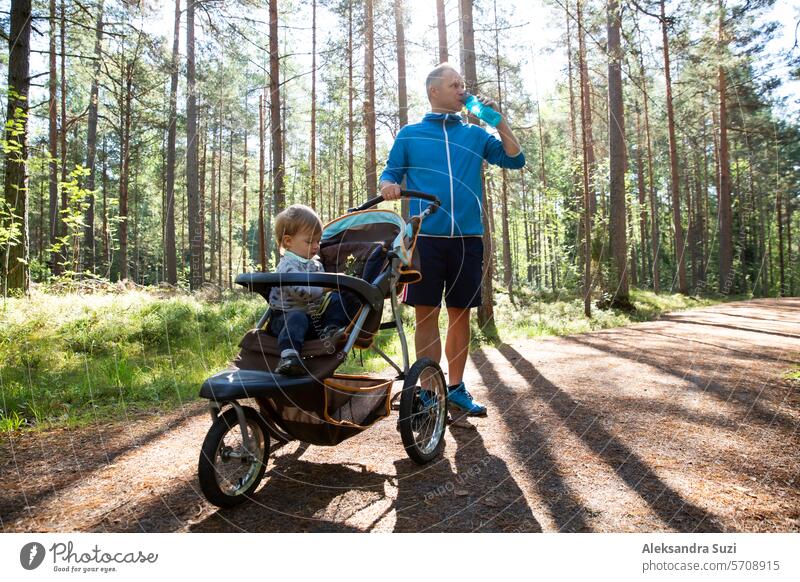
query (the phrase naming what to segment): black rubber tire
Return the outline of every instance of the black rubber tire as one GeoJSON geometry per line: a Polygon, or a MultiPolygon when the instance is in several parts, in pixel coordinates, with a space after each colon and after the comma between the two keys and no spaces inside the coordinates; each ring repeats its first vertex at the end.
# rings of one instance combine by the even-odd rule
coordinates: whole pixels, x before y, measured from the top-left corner
{"type": "Polygon", "coordinates": [[[444,436],[447,414],[447,387],[443,373],[438,363],[426,357],[415,362],[406,376],[400,399],[399,418],[398,424],[403,444],[409,457],[418,464],[426,464],[441,455],[444,445],[444,436]],[[432,367],[441,390],[440,399],[437,399],[437,409],[431,413],[435,415],[431,439],[436,444],[432,448],[426,447],[430,450],[422,450],[414,434],[415,406],[418,402],[419,380],[424,370],[432,367]]]}
{"type": "MultiPolygon", "coordinates": [[[[241,433],[236,410],[232,408],[228,409],[214,421],[205,438],[201,450],[198,466],[198,475],[201,490],[210,503],[222,508],[229,508],[245,502],[258,487],[266,470],[270,447],[269,432],[266,423],[257,411],[249,407],[243,407],[245,420],[256,441],[263,445],[263,450],[256,451],[259,458],[250,461],[240,460],[242,464],[250,463],[246,475],[250,475],[247,480],[239,489],[225,492],[220,484],[221,473],[217,470],[217,462],[222,461],[218,454],[226,436],[231,430],[241,433]]],[[[225,463],[236,462],[236,459],[228,459],[225,463]]]]}

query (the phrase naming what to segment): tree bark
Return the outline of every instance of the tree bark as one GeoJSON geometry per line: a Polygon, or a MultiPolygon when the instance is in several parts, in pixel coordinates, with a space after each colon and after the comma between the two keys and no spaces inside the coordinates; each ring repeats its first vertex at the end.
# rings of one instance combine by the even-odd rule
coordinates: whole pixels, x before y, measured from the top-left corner
{"type": "Polygon", "coordinates": [[[620,6],[618,0],[609,0],[607,6],[608,28],[608,49],[609,59],[608,70],[609,148],[610,180],[609,184],[610,202],[610,234],[614,268],[611,277],[611,283],[614,288],[613,293],[612,305],[630,308],[628,274],[627,216],[625,187],[626,155],[623,93],[621,63],[622,53],[620,34],[621,23],[620,6]]]}
{"type": "MultiPolygon", "coordinates": [[[[48,166],[49,170],[49,209],[50,243],[51,247],[57,244],[60,230],[58,162],[58,107],[57,92],[58,88],[56,34],[56,0],[49,0],[49,80],[48,84],[49,90],[48,124],[49,130],[48,146],[49,156],[48,166]]],[[[56,274],[61,272],[61,258],[59,252],[53,252],[51,256],[51,269],[56,274]]]]}
{"type": "Polygon", "coordinates": [[[90,92],[90,99],[88,113],[87,138],[87,158],[86,167],[89,171],[86,183],[88,194],[84,235],[84,268],[94,273],[96,262],[96,251],[94,227],[95,217],[95,178],[96,140],[98,120],[99,79],[102,51],[103,23],[103,1],[101,0],[98,6],[94,55],[96,59],[90,92]]]}
{"type": "Polygon", "coordinates": [[[267,258],[266,237],[264,217],[266,209],[265,208],[265,108],[266,94],[259,95],[259,259],[261,271],[267,271],[267,258]]]}
{"type": "Polygon", "coordinates": [[[353,58],[353,0],[349,0],[348,3],[348,208],[354,207],[354,182],[354,113],[353,109],[354,93],[353,71],[354,67],[353,58]]]}
{"type": "MultiPolygon", "coordinates": [[[[243,158],[243,189],[242,212],[242,272],[247,273],[248,237],[247,208],[248,168],[247,128],[245,127],[244,135],[243,158]]],[[[245,98],[245,110],[247,110],[247,104],[245,98]]]]}
{"type": "MultiPolygon", "coordinates": [[[[406,73],[405,39],[404,18],[402,0],[394,0],[394,6],[396,29],[396,38],[398,73],[398,98],[399,128],[401,129],[408,124],[408,111],[407,96],[406,73]]],[[[404,218],[408,218],[409,214],[409,200],[405,198],[401,199],[401,214],[404,218]]]]}
{"type": "MultiPolygon", "coordinates": [[[[497,331],[494,319],[493,259],[494,255],[493,234],[491,214],[490,194],[486,187],[485,173],[482,172],[482,186],[484,202],[482,214],[482,221],[484,230],[483,241],[484,248],[483,255],[483,273],[481,285],[482,304],[477,310],[478,321],[481,328],[489,335],[496,335],[497,331]]],[[[460,58],[462,71],[467,91],[473,94],[477,93],[477,75],[473,17],[473,0],[459,0],[461,44],[460,58]]],[[[470,123],[478,123],[477,119],[469,115],[470,123]]]]}
{"type": "MultiPolygon", "coordinates": [[[[503,168],[501,172],[501,197],[502,245],[503,267],[503,281],[509,295],[510,300],[514,305],[513,270],[511,252],[511,238],[509,230],[509,210],[507,169],[503,168]]],[[[499,46],[499,28],[497,14],[497,1],[494,0],[493,5],[494,13],[495,61],[498,102],[499,108],[503,110],[503,91],[501,79],[501,70],[499,46]]]]}
{"type": "Polygon", "coordinates": [[[280,76],[280,62],[278,46],[278,19],[277,0],[269,0],[270,60],[270,99],[272,158],[273,192],[274,210],[275,214],[283,210],[285,205],[285,195],[283,153],[283,136],[281,120],[280,76]]]}
{"type": "Polygon", "coordinates": [[[447,37],[444,0],[436,0],[437,12],[438,44],[438,59],[440,63],[447,62],[449,59],[449,55],[447,37]]]}
{"type": "Polygon", "coordinates": [[[11,289],[27,293],[30,284],[29,263],[28,187],[27,160],[27,116],[29,108],[28,100],[30,81],[29,68],[30,58],[31,0],[11,0],[8,72],[8,89],[15,91],[8,96],[6,122],[6,143],[15,142],[18,149],[6,155],[4,187],[5,203],[14,216],[4,218],[0,222],[4,228],[10,228],[13,224],[18,233],[14,241],[8,241],[0,253],[3,259],[3,291],[4,297],[11,289]]]}
{"type": "Polygon", "coordinates": [[[639,222],[640,250],[639,254],[641,266],[641,274],[639,285],[642,286],[647,277],[647,273],[653,272],[648,264],[648,257],[650,257],[647,247],[647,214],[646,191],[642,150],[641,112],[637,100],[636,107],[636,124],[637,132],[636,155],[637,178],[639,213],[639,222]]]}
{"type": "Polygon", "coordinates": [[[665,13],[665,0],[660,0],[662,38],[664,63],[668,125],[670,164],[671,187],[673,211],[673,219],[675,235],[675,257],[678,268],[678,280],[679,292],[685,295],[688,294],[685,261],[685,241],[684,232],[681,220],[680,179],[678,168],[677,143],[676,141],[670,64],[669,43],[667,29],[667,21],[665,13]]]}
{"type": "Polygon", "coordinates": [[[589,183],[589,178],[591,165],[590,158],[591,133],[588,94],[588,76],[586,70],[582,5],[582,0],[578,0],[577,7],[579,51],[579,67],[581,74],[580,92],[581,96],[581,114],[583,165],[583,191],[584,195],[583,216],[584,226],[583,230],[584,236],[584,276],[583,281],[584,313],[586,317],[591,317],[591,254],[592,206],[589,183]]]}
{"type": "Polygon", "coordinates": [[[655,294],[660,294],[660,266],[659,262],[660,248],[660,238],[657,199],[655,192],[655,183],[650,125],[649,118],[649,97],[647,89],[647,80],[640,44],[639,59],[643,97],[644,120],[647,155],[648,177],[650,211],[651,221],[651,233],[652,272],[653,290],[655,294]]]}
{"type": "Polygon", "coordinates": [[[186,22],[187,32],[187,107],[186,111],[187,119],[187,142],[186,165],[188,226],[190,265],[190,290],[196,290],[203,285],[203,256],[199,199],[198,156],[197,106],[196,101],[194,16],[196,0],[187,0],[186,22]]]}
{"type": "MultiPolygon", "coordinates": [[[[215,120],[215,124],[212,130],[211,185],[210,206],[209,210],[210,220],[209,255],[209,281],[213,283],[217,278],[216,266],[217,256],[217,206],[218,202],[217,185],[217,154],[221,146],[217,138],[218,132],[215,120]]],[[[209,111],[209,118],[213,115],[209,111]]]]}
{"type": "Polygon", "coordinates": [[[232,249],[233,245],[232,231],[233,227],[233,187],[234,143],[234,135],[232,130],[230,131],[229,154],[228,196],[227,212],[228,224],[227,240],[228,242],[227,265],[227,284],[228,288],[232,288],[233,280],[232,276],[233,270],[233,253],[232,249]]]}
{"type": "Polygon", "coordinates": [[[175,0],[174,30],[171,69],[167,147],[166,217],[165,228],[166,276],[168,284],[177,285],[176,243],[175,230],[175,183],[177,96],[179,69],[179,38],[181,9],[180,8],[180,0],[175,0]]]}
{"type": "Polygon", "coordinates": [[[123,58],[124,91],[121,96],[122,103],[121,112],[121,146],[120,150],[121,160],[121,168],[119,182],[119,280],[128,280],[128,200],[130,157],[130,138],[132,95],[132,64],[123,58]]]}
{"type": "Polygon", "coordinates": [[[317,190],[316,163],[316,66],[316,0],[312,0],[312,79],[311,102],[310,170],[310,204],[311,208],[316,209],[316,194],[317,190]]]}
{"type": "Polygon", "coordinates": [[[726,99],[726,73],[721,62],[726,43],[724,36],[724,22],[725,10],[723,2],[718,0],[719,20],[718,38],[719,46],[718,86],[719,100],[719,222],[720,236],[719,259],[719,287],[721,293],[728,294],[731,290],[733,279],[732,267],[733,261],[731,179],[730,170],[729,146],[727,133],[728,117],[726,99]]]}
{"type": "Polygon", "coordinates": [[[365,137],[366,190],[368,199],[377,197],[377,164],[376,143],[375,84],[374,61],[374,27],[373,0],[366,0],[365,6],[365,90],[363,112],[364,117],[365,137]]]}

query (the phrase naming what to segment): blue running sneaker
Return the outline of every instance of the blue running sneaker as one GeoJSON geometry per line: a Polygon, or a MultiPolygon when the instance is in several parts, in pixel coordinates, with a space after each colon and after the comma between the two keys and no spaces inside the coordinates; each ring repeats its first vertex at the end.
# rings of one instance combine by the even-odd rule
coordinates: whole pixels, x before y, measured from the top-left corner
{"type": "Polygon", "coordinates": [[[487,415],[487,408],[483,405],[473,400],[472,396],[467,390],[463,382],[459,384],[448,388],[448,402],[456,408],[467,412],[467,416],[480,416],[482,417],[487,415]]]}
{"type": "Polygon", "coordinates": [[[436,402],[436,397],[431,391],[421,388],[417,394],[421,410],[425,410],[433,406],[436,402]]]}

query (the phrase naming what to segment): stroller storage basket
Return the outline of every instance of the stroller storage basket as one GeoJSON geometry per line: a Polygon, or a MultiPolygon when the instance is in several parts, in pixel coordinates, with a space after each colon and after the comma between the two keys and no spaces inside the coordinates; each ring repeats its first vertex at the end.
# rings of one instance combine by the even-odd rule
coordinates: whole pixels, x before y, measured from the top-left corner
{"type": "Polygon", "coordinates": [[[335,445],[361,432],[379,420],[390,415],[390,395],[392,380],[336,374],[322,381],[316,380],[275,395],[271,394],[257,399],[265,414],[274,419],[279,426],[294,438],[313,444],[323,446],[335,445]]]}
{"type": "Polygon", "coordinates": [[[373,378],[366,376],[353,376],[337,374],[324,381],[325,391],[325,419],[329,422],[339,426],[343,426],[361,429],[365,429],[390,414],[390,396],[392,381],[378,378],[373,378]]]}

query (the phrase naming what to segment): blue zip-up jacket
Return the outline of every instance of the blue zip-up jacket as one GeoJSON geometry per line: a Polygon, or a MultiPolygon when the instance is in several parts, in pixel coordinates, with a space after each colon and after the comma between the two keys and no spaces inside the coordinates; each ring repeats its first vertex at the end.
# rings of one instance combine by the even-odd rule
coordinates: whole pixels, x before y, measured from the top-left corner
{"type": "MultiPolygon", "coordinates": [[[[501,141],[479,126],[465,123],[459,114],[428,113],[421,122],[403,127],[397,135],[389,155],[386,167],[381,175],[381,180],[400,184],[405,176],[407,189],[433,194],[441,200],[441,208],[423,221],[420,233],[424,235],[448,237],[477,236],[484,234],[481,214],[483,199],[481,169],[483,161],[509,169],[520,169],[526,164],[523,152],[512,158],[506,154],[501,141]]],[[[410,199],[410,211],[412,215],[419,214],[428,203],[418,199],[410,199]]]]}

